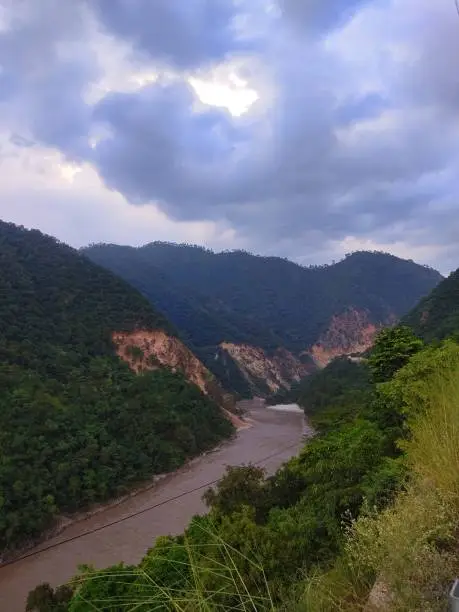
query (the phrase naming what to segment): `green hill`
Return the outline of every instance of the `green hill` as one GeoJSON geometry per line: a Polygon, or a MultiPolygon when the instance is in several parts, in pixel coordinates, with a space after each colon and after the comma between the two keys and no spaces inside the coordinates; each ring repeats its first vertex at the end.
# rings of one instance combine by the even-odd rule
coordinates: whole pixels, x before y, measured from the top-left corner
{"type": "Polygon", "coordinates": [[[403,319],[404,324],[410,326],[416,333],[427,341],[443,339],[447,337],[459,334],[459,269],[448,276],[403,319]]]}
{"type": "Polygon", "coordinates": [[[210,447],[231,431],[231,426],[222,416],[217,406],[180,375],[163,368],[136,376],[116,355],[112,333],[140,329],[162,330],[174,335],[173,327],[135,290],[122,280],[91,262],[79,252],[43,234],[0,222],[0,454],[0,549],[6,550],[31,541],[52,524],[55,516],[62,512],[70,512],[119,494],[154,474],[175,468],[188,457],[210,447]]]}
{"type": "Polygon", "coordinates": [[[231,388],[241,390],[241,363],[232,363],[227,354],[223,360],[219,345],[223,342],[255,346],[272,355],[279,347],[291,351],[298,360],[328,333],[335,316],[345,319],[345,312],[357,312],[354,322],[338,320],[331,336],[327,341],[331,351],[352,352],[353,344],[360,345],[359,334],[365,327],[392,322],[406,313],[442,279],[441,275],[434,270],[388,254],[375,252],[356,252],[334,265],[305,268],[282,258],[255,256],[243,251],[216,253],[199,247],[156,242],[139,248],[102,244],[90,246],[82,251],[92,260],[119,275],[138,289],[176,326],[182,336],[215,374],[231,388]]]}

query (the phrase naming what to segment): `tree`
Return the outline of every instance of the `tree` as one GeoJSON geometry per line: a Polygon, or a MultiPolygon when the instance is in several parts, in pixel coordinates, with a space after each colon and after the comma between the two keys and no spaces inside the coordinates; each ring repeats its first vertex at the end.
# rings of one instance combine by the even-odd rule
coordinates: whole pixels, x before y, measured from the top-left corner
{"type": "Polygon", "coordinates": [[[214,512],[228,515],[238,510],[245,505],[261,508],[266,496],[264,485],[265,470],[261,468],[251,465],[245,466],[229,466],[224,477],[218,483],[216,489],[209,488],[204,494],[203,498],[205,502],[214,512]]]}
{"type": "Polygon", "coordinates": [[[397,326],[397,327],[385,329],[379,333],[368,361],[373,381],[377,383],[385,382],[391,379],[395,373],[407,363],[411,356],[420,351],[424,346],[424,342],[414,334],[410,328],[405,326],[397,326]]]}
{"type": "Polygon", "coordinates": [[[26,609],[27,612],[67,612],[69,603],[73,595],[73,589],[67,585],[65,585],[58,587],[54,590],[47,582],[39,585],[29,593],[27,600],[26,609]]]}

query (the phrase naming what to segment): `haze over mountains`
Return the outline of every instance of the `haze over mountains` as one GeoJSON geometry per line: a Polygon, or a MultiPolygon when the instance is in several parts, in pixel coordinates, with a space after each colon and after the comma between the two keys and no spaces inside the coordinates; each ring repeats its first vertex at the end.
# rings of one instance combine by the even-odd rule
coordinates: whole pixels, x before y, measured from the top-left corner
{"type": "Polygon", "coordinates": [[[324,366],[337,355],[359,353],[368,348],[380,326],[393,323],[415,306],[443,277],[435,270],[385,253],[373,252],[357,252],[346,256],[344,260],[329,266],[302,267],[285,259],[255,256],[243,251],[217,253],[195,246],[155,242],[139,248],[106,244],[91,245],[83,251],[89,258],[120,276],[142,292],[177,328],[185,341],[227,387],[246,395],[258,394],[265,395],[286,387],[318,366],[324,366]]]}

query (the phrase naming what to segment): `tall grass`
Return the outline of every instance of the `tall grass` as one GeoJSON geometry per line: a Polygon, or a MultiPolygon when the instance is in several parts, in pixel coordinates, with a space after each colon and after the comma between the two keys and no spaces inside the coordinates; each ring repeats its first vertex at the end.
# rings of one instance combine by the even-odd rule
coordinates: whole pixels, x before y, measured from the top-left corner
{"type": "Polygon", "coordinates": [[[425,410],[410,420],[410,439],[403,444],[411,476],[405,490],[399,494],[392,505],[380,513],[373,512],[368,508],[351,526],[343,555],[332,570],[325,574],[306,580],[298,609],[311,612],[366,610],[380,610],[398,612],[437,612],[448,610],[448,589],[459,570],[459,368],[455,366],[450,370],[434,372],[425,383],[429,385],[429,395],[425,410]],[[372,578],[377,578],[377,584],[386,592],[384,597],[368,597],[372,578]]]}
{"type": "Polygon", "coordinates": [[[69,612],[213,612],[227,610],[238,612],[275,612],[275,607],[263,569],[256,561],[248,558],[222,540],[215,531],[205,530],[206,545],[201,544],[194,546],[185,538],[183,544],[171,543],[164,546],[164,556],[154,551],[151,560],[157,571],[146,565],[114,571],[86,571],[74,580],[73,585],[76,589],[69,612]],[[251,575],[250,590],[246,581],[251,575]],[[161,573],[158,569],[160,564],[164,564],[161,573]],[[98,582],[102,588],[98,596],[98,582]],[[107,588],[108,581],[114,586],[107,588]],[[175,575],[175,580],[170,579],[171,574],[175,575]],[[172,545],[175,554],[170,554],[172,545]],[[112,590],[113,594],[106,592],[112,590]]]}

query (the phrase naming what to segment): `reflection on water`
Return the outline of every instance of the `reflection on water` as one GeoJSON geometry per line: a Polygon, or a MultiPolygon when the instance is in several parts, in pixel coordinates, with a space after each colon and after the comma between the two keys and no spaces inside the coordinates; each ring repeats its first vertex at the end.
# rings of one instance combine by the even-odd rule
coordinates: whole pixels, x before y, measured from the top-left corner
{"type": "Polygon", "coordinates": [[[26,598],[29,591],[39,583],[48,582],[54,586],[64,583],[75,574],[79,564],[88,563],[100,568],[122,561],[129,563],[137,563],[159,535],[181,533],[192,516],[206,511],[201,497],[209,483],[221,477],[227,465],[238,465],[251,462],[261,464],[271,473],[283,462],[298,452],[302,443],[303,423],[303,413],[295,411],[278,411],[264,408],[261,404],[254,402],[248,415],[254,422],[251,428],[239,431],[235,439],[216,450],[195,460],[185,467],[161,481],[153,488],[139,494],[112,508],[108,508],[95,516],[70,526],[58,536],[48,541],[36,549],[54,547],[0,569],[0,611],[24,612],[26,598]],[[129,518],[125,518],[142,510],[146,511],[129,518]],[[109,523],[115,523],[108,527],[94,531],[109,523]],[[65,540],[62,545],[53,546],[65,540]]]}

